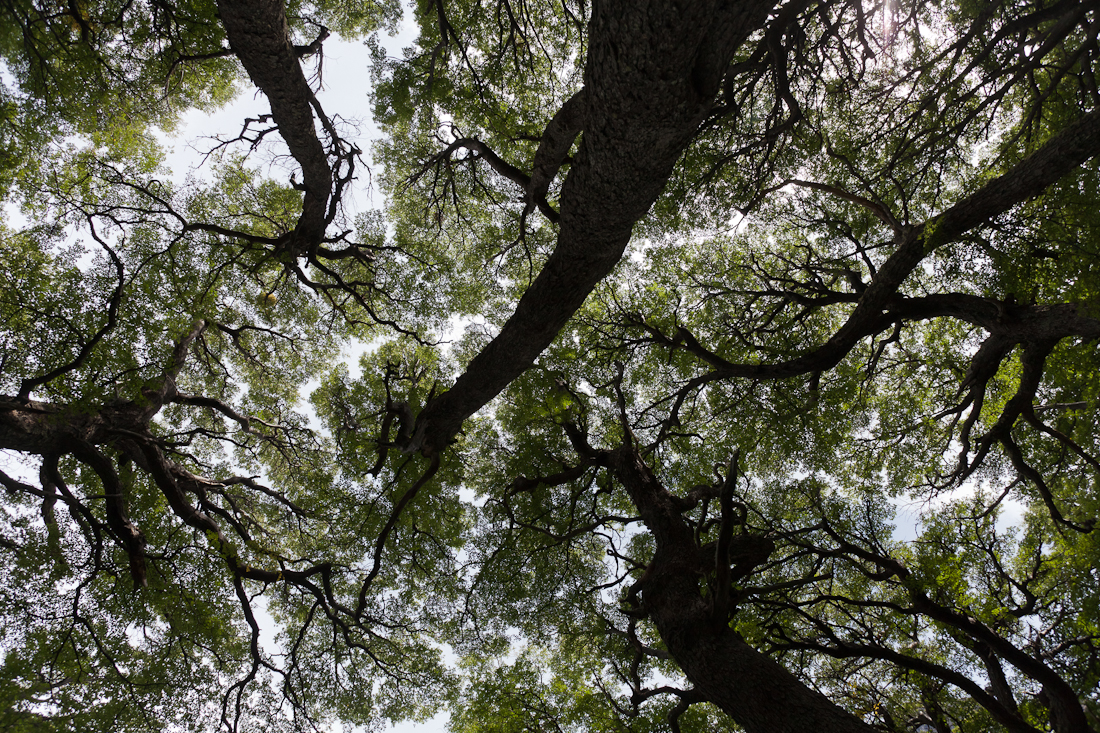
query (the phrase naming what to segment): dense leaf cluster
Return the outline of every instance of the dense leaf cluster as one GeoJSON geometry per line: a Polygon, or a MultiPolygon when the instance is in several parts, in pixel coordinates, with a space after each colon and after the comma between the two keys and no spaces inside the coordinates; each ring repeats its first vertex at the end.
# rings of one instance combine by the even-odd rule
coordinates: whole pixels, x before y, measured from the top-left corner
{"type": "Polygon", "coordinates": [[[0,6],[0,324],[0,557],[0,729],[13,731],[318,730],[449,713],[452,731],[588,730],[905,731],[1100,731],[1100,352],[1099,5],[1091,0],[890,2],[425,0],[406,12],[417,41],[395,58],[375,33],[398,27],[398,2],[107,2],[12,0],[0,6]],[[366,39],[385,211],[354,215],[348,206],[367,147],[316,96],[329,35],[366,39]],[[158,140],[187,109],[213,109],[252,84],[271,110],[212,140],[203,178],[165,170],[158,140]],[[289,181],[272,177],[263,155],[289,166],[289,181]]]}

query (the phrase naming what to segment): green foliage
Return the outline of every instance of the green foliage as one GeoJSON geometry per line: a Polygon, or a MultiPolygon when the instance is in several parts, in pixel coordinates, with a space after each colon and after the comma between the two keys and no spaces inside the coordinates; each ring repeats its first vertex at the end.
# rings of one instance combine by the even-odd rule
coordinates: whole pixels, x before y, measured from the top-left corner
{"type": "MultiPolygon", "coordinates": [[[[485,400],[450,444],[421,450],[425,416],[477,366],[556,246],[561,228],[521,190],[550,119],[585,84],[591,8],[577,2],[422,2],[409,10],[418,38],[395,59],[373,33],[398,27],[401,3],[297,2],[285,6],[291,44],[310,45],[323,28],[371,46],[378,174],[388,207],[355,215],[333,198],[323,242],[298,241],[303,185],[256,164],[265,118],[211,156],[211,179],[170,183],[156,136],[189,109],[211,110],[232,98],[247,76],[228,48],[215,3],[15,2],[0,7],[0,198],[32,223],[0,222],[0,441],[7,450],[0,532],[0,731],[321,730],[427,717],[448,706],[452,731],[663,731],[692,685],[647,608],[647,574],[670,541],[613,458],[627,455],[652,475],[651,490],[693,543],[678,567],[702,605],[729,596],[728,617],[710,618],[708,633],[744,641],[855,717],[884,730],[996,731],[1007,716],[1048,731],[1056,677],[1095,728],[1100,714],[1100,531],[1097,321],[1100,317],[1100,177],[1093,161],[954,237],[937,228],[945,211],[1016,167],[1097,106],[1095,10],[1049,19],[1074,3],[781,4],[733,57],[730,75],[616,267],[529,368],[485,400]],[[738,543],[769,541],[767,557],[714,567],[723,525],[738,543]],[[895,255],[914,241],[922,256],[889,287],[895,255]]],[[[739,730],[718,706],[696,702],[675,720],[682,731],[739,730]]],[[[556,211],[563,180],[584,163],[575,142],[546,196],[556,211]]],[[[321,123],[334,178],[338,142],[321,123]]]]}

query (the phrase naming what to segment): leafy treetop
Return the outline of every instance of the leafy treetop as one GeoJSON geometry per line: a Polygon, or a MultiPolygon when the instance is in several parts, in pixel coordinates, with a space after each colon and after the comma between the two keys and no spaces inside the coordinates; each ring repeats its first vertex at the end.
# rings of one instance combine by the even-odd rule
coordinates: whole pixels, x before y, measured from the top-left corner
{"type": "Polygon", "coordinates": [[[0,226],[0,445],[23,470],[4,468],[0,544],[9,572],[0,579],[0,719],[5,730],[314,730],[422,718],[447,706],[452,730],[1041,731],[1084,733],[1100,729],[1097,365],[1099,328],[1097,6],[1092,0],[1013,2],[574,2],[426,0],[407,10],[418,40],[395,59],[374,34],[401,20],[400,3],[94,3],[27,0],[0,7],[0,193],[30,224],[0,226]],[[332,34],[367,39],[385,211],[353,216],[346,203],[364,164],[361,144],[315,94],[325,41],[332,34]],[[154,134],[190,108],[215,108],[251,83],[271,108],[216,143],[210,180],[170,184],[154,134]],[[283,159],[289,181],[261,174],[256,155],[283,159]],[[339,355],[367,343],[357,366],[339,355]]]}

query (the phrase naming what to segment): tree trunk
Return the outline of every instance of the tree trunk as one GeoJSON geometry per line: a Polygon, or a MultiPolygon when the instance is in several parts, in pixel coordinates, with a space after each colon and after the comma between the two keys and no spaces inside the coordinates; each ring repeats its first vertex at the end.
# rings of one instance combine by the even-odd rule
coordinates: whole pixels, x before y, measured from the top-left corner
{"type": "Polygon", "coordinates": [[[630,445],[612,453],[609,462],[617,478],[621,481],[656,541],[656,553],[641,582],[641,609],[655,625],[670,654],[697,691],[751,733],[869,733],[874,729],[810,688],[774,660],[752,648],[730,627],[724,611],[717,617],[710,600],[702,595],[699,585],[703,570],[714,562],[695,542],[692,530],[683,519],[677,504],[630,445]]]}
{"type": "Polygon", "coordinates": [[[584,126],[579,149],[563,187],[560,204],[560,228],[556,248],[496,338],[477,355],[452,388],[422,410],[410,449],[431,454],[445,447],[467,417],[484,405],[530,366],[623,255],[636,222],[645,215],[664,188],[674,167],[709,111],[735,51],[765,20],[775,0],[660,2],[643,6],[619,0],[595,4],[589,31],[590,44],[585,73],[584,126]]]}

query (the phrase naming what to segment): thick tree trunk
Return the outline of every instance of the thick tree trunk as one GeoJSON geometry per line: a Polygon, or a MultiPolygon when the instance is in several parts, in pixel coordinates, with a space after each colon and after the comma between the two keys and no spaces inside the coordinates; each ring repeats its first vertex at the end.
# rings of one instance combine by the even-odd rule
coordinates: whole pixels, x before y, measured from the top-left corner
{"type": "MultiPolygon", "coordinates": [[[[747,644],[731,628],[715,629],[709,616],[709,605],[700,595],[697,580],[680,574],[666,575],[659,570],[654,577],[662,577],[644,595],[645,605],[670,654],[699,693],[751,733],[869,733],[873,728],[831,702],[821,694],[807,687],[785,668],[747,644]]],[[[653,560],[655,569],[665,559],[657,557],[653,560]]]]}
{"type": "Polygon", "coordinates": [[[595,4],[589,29],[590,47],[586,66],[582,140],[561,194],[558,245],[498,336],[479,353],[453,387],[422,410],[411,447],[432,454],[445,446],[467,418],[527,369],[551,342],[590,293],[621,259],[636,222],[647,212],[665,186],[673,168],[708,113],[733,54],[753,30],[761,27],[776,0],[655,2],[644,6],[620,0],[595,4]]]}
{"type": "Polygon", "coordinates": [[[676,501],[658,481],[632,446],[613,452],[609,461],[614,474],[623,484],[656,542],[656,553],[641,582],[641,609],[655,625],[669,652],[699,694],[719,708],[750,733],[868,733],[874,729],[808,687],[772,659],[752,648],[729,626],[724,612],[716,617],[711,601],[701,593],[699,583],[703,569],[713,565],[713,559],[696,545],[692,530],[683,519],[676,501]]]}

